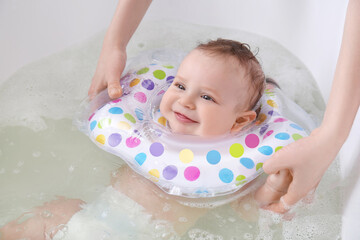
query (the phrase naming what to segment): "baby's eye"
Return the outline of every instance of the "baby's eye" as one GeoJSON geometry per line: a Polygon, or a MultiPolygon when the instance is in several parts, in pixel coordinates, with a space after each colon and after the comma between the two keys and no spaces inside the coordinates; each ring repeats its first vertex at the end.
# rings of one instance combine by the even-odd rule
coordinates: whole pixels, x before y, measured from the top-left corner
{"type": "Polygon", "coordinates": [[[176,86],[176,87],[182,90],[185,90],[185,87],[181,84],[178,83],[174,85],[176,86]]]}
{"type": "Polygon", "coordinates": [[[213,98],[208,95],[202,95],[201,97],[206,100],[215,102],[213,98]]]}

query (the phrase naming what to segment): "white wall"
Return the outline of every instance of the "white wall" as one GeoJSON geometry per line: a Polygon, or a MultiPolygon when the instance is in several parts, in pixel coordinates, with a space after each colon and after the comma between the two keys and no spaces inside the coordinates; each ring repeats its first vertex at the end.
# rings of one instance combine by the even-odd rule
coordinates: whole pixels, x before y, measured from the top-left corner
{"type": "MultiPolygon", "coordinates": [[[[147,14],[146,19],[177,19],[202,24],[220,26],[245,30],[267,36],[279,42],[298,56],[310,69],[314,76],[320,84],[323,95],[327,100],[339,48],[346,5],[346,1],[338,0],[303,0],[299,1],[271,0],[154,0],[147,14]]],[[[32,61],[48,55],[89,37],[108,26],[118,0],[0,0],[0,82],[6,78],[23,65],[32,61]]]]}

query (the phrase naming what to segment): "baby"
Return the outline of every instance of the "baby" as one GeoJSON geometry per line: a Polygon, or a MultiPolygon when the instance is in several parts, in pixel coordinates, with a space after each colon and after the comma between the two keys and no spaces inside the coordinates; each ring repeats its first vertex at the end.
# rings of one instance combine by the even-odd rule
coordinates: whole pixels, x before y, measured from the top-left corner
{"type": "MultiPolygon", "coordinates": [[[[162,98],[160,109],[161,113],[167,120],[167,124],[173,133],[196,135],[204,137],[209,137],[238,132],[256,119],[258,109],[254,109],[264,90],[266,82],[264,74],[258,61],[250,50],[248,45],[231,40],[219,39],[198,46],[188,54],[179,67],[178,72],[173,82],[162,98]]],[[[95,205],[114,204],[109,202],[109,198],[118,198],[115,202],[121,205],[132,200],[136,203],[136,207],[153,218],[170,222],[176,232],[181,234],[194,224],[197,219],[205,213],[207,209],[189,208],[179,203],[169,195],[165,194],[151,182],[133,172],[129,167],[123,166],[113,175],[111,188],[119,191],[118,196],[102,194],[95,205]]],[[[74,228],[70,223],[76,218],[78,222],[87,222],[85,211],[90,209],[95,210],[91,206],[85,207],[84,202],[80,200],[59,199],[37,208],[32,212],[35,216],[19,224],[16,220],[2,227],[3,239],[17,239],[21,238],[36,239],[42,239],[51,238],[56,235],[58,226],[69,223],[69,229],[74,228]],[[45,211],[52,213],[52,217],[45,218],[40,214],[45,211]]],[[[291,178],[288,171],[283,171],[268,179],[261,191],[254,197],[261,206],[280,200],[283,191],[287,188],[291,178]]],[[[236,209],[240,209],[240,200],[231,204],[236,209]]],[[[126,215],[131,215],[127,209],[123,209],[126,215]]],[[[275,84],[272,80],[266,81],[275,84]]]]}

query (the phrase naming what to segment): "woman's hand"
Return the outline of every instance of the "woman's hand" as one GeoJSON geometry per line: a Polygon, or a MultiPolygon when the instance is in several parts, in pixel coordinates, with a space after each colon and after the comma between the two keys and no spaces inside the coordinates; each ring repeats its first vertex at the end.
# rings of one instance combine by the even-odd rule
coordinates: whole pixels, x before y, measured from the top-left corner
{"type": "Polygon", "coordinates": [[[101,91],[106,88],[108,88],[108,94],[111,99],[119,98],[122,94],[122,89],[120,83],[120,78],[126,64],[127,57],[125,48],[124,50],[114,47],[113,48],[114,44],[108,44],[107,45],[105,41],[104,44],[92,82],[88,92],[88,96],[92,99],[101,91]]]}
{"type": "MultiPolygon", "coordinates": [[[[263,206],[264,209],[279,213],[284,213],[288,211],[290,207],[308,195],[308,193],[315,190],[325,172],[335,157],[339,150],[339,148],[335,137],[329,135],[327,131],[317,128],[309,136],[301,139],[283,148],[275,153],[273,157],[265,162],[263,166],[264,171],[269,174],[268,181],[275,174],[282,170],[288,169],[292,177],[292,180],[287,190],[271,203],[266,206],[263,206]]],[[[263,185],[257,192],[257,194],[265,191],[266,185],[263,185]]]]}

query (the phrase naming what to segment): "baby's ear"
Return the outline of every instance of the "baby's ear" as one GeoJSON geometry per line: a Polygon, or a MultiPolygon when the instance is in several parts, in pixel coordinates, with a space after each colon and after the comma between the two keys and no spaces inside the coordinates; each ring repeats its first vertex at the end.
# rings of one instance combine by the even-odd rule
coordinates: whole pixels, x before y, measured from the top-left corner
{"type": "Polygon", "coordinates": [[[241,114],[241,115],[237,117],[237,118],[230,131],[231,133],[235,133],[240,131],[242,129],[247,125],[253,121],[254,121],[257,115],[255,111],[247,111],[242,113],[241,114]]]}

